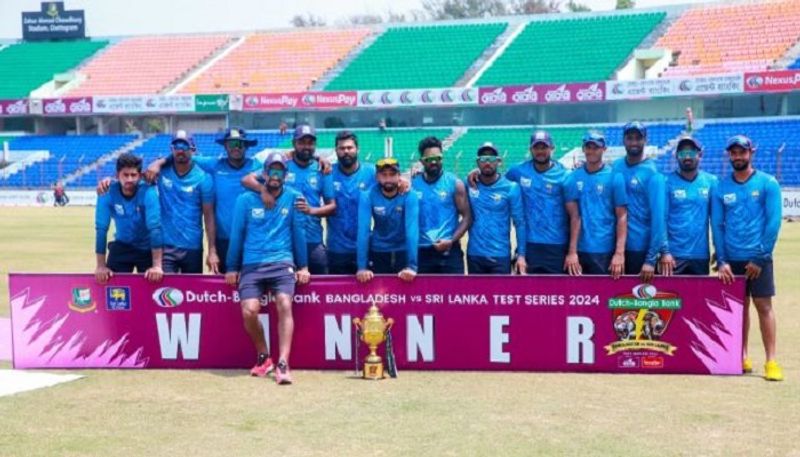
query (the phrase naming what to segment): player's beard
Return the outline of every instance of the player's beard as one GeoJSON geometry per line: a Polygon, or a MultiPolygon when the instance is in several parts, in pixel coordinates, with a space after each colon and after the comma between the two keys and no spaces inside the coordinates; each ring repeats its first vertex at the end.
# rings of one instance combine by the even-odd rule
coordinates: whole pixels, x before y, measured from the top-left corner
{"type": "Polygon", "coordinates": [[[632,147],[626,147],[626,154],[630,156],[636,157],[640,157],[643,153],[644,149],[643,147],[634,146],[632,147]]]}
{"type": "Polygon", "coordinates": [[[546,156],[542,157],[538,157],[534,154],[533,158],[535,163],[539,164],[540,165],[545,165],[549,163],[551,159],[551,158],[549,154],[546,156]]]}
{"type": "Polygon", "coordinates": [[[398,188],[398,184],[396,183],[390,182],[388,183],[383,183],[382,182],[381,187],[384,191],[388,193],[392,193],[396,191],[398,188]]]}
{"type": "Polygon", "coordinates": [[[189,154],[180,152],[176,154],[174,159],[176,163],[183,164],[185,164],[189,163],[190,159],[189,158],[189,154]]]}
{"type": "Polygon", "coordinates": [[[695,171],[698,167],[699,165],[698,161],[692,160],[688,161],[681,161],[679,165],[682,171],[691,172],[695,171]]]}
{"type": "Polygon", "coordinates": [[[302,148],[295,151],[295,155],[298,160],[302,162],[309,162],[312,158],[314,154],[314,150],[310,148],[302,148]]]}
{"type": "Polygon", "coordinates": [[[731,164],[735,171],[743,171],[747,169],[750,165],[750,162],[746,160],[731,160],[731,164]]]}
{"type": "Polygon", "coordinates": [[[344,154],[338,159],[342,166],[346,168],[350,168],[351,167],[356,163],[356,159],[355,155],[344,154]]]}

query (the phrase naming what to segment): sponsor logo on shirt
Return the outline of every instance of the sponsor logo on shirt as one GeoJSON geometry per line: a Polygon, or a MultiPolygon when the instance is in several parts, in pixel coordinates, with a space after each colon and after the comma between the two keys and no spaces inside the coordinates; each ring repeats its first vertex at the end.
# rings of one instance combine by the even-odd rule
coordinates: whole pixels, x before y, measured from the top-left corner
{"type": "Polygon", "coordinates": [[[339,181],[334,181],[333,184],[334,190],[337,192],[341,191],[342,185],[343,184],[339,181]]]}
{"type": "Polygon", "coordinates": [[[699,193],[702,197],[707,198],[708,198],[710,189],[706,187],[699,189],[699,193]]]}
{"type": "Polygon", "coordinates": [[[596,185],[596,190],[597,194],[602,194],[604,191],[604,184],[601,183],[596,185]]]}
{"type": "Polygon", "coordinates": [[[362,190],[366,188],[366,183],[362,182],[360,182],[358,186],[359,189],[362,190]]]}
{"type": "Polygon", "coordinates": [[[723,195],[723,203],[727,205],[728,205],[732,204],[736,202],[736,194],[734,193],[731,193],[723,195]]]}
{"type": "Polygon", "coordinates": [[[255,219],[263,219],[265,215],[265,211],[264,208],[255,208],[251,209],[251,216],[255,219]]]}
{"type": "Polygon", "coordinates": [[[318,178],[315,176],[310,176],[308,180],[309,185],[315,188],[317,188],[318,184],[318,178]]]}
{"type": "Polygon", "coordinates": [[[404,207],[402,206],[397,206],[396,205],[395,210],[398,213],[402,213],[404,209],[404,207]]]}
{"type": "Polygon", "coordinates": [[[502,194],[498,193],[493,193],[491,196],[492,200],[496,203],[500,202],[502,200],[503,196],[502,194]]]}
{"type": "Polygon", "coordinates": [[[165,177],[162,177],[162,182],[166,188],[170,188],[171,189],[173,185],[173,182],[169,179],[165,177]]]}
{"type": "Polygon", "coordinates": [[[441,190],[437,192],[437,193],[440,199],[440,200],[444,201],[447,197],[447,192],[443,190],[441,190]]]}
{"type": "Polygon", "coordinates": [[[386,208],[382,206],[377,206],[373,208],[376,215],[385,215],[386,213],[386,208]]]}
{"type": "Polygon", "coordinates": [[[635,177],[631,177],[633,178],[630,181],[631,187],[635,187],[639,184],[639,180],[635,177]]]}
{"type": "Polygon", "coordinates": [[[286,217],[289,213],[289,209],[287,208],[282,208],[280,214],[281,212],[281,216],[286,217]]]}
{"type": "Polygon", "coordinates": [[[545,189],[547,193],[552,193],[553,187],[554,186],[550,183],[546,183],[545,185],[545,189]]]}
{"type": "Polygon", "coordinates": [[[582,181],[577,181],[576,183],[576,187],[578,191],[582,191],[584,187],[584,182],[582,181]]]}
{"type": "Polygon", "coordinates": [[[751,197],[754,199],[758,199],[760,195],[760,192],[757,190],[753,190],[751,193],[751,197]]]}
{"type": "Polygon", "coordinates": [[[186,193],[193,193],[194,191],[194,186],[182,186],[180,190],[186,193]]]}
{"type": "Polygon", "coordinates": [[[295,173],[291,172],[288,172],[286,175],[285,182],[288,183],[294,183],[296,179],[296,177],[295,173]]]}
{"type": "Polygon", "coordinates": [[[470,196],[474,198],[475,198],[479,197],[480,193],[481,192],[477,189],[474,189],[470,188],[469,191],[470,196]]]}
{"type": "Polygon", "coordinates": [[[532,182],[533,181],[529,178],[523,178],[525,177],[521,178],[520,179],[520,185],[527,188],[531,186],[532,182]]]}
{"type": "Polygon", "coordinates": [[[674,198],[679,199],[685,199],[687,195],[686,192],[686,190],[682,189],[675,189],[673,193],[674,198]]]}
{"type": "Polygon", "coordinates": [[[115,204],[114,207],[115,212],[120,216],[125,214],[124,208],[123,205],[119,204],[115,204]]]}

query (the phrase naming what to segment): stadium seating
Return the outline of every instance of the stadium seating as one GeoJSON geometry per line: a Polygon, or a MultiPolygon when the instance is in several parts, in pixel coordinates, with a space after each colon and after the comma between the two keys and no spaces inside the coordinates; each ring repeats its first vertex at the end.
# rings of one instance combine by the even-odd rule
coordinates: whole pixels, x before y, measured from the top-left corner
{"type": "Polygon", "coordinates": [[[29,93],[52,79],[55,74],[65,72],[75,67],[85,59],[107,45],[107,41],[83,41],[43,42],[22,43],[9,46],[0,50],[0,67],[3,71],[0,80],[0,99],[7,99],[27,97],[29,93]]]}
{"type": "Polygon", "coordinates": [[[685,12],[657,42],[656,47],[669,49],[679,53],[676,66],[670,67],[664,72],[663,77],[676,77],[689,75],[749,71],[763,71],[784,55],[800,38],[800,2],[792,0],[743,4],[702,6],[685,12]]]}
{"type": "Polygon", "coordinates": [[[400,27],[389,28],[370,46],[361,53],[334,79],[326,86],[326,90],[370,90],[387,89],[452,87],[480,55],[508,26],[504,23],[461,24],[459,25],[400,27]]]}
{"type": "Polygon", "coordinates": [[[254,34],[247,37],[244,42],[182,88],[182,93],[249,93],[272,92],[297,92],[306,90],[326,72],[332,68],[369,34],[369,29],[325,30],[312,30],[254,34]]]}
{"type": "MultiPolygon", "coordinates": [[[[722,176],[732,171],[725,149],[727,139],[737,134],[744,134],[751,138],[757,147],[754,163],[756,168],[777,176],[782,185],[800,186],[800,118],[763,121],[729,122],[709,123],[695,132],[695,136],[703,143],[705,149],[701,166],[703,170],[722,176]],[[778,173],[778,158],[780,150],[780,173],[778,173]]],[[[665,173],[675,169],[676,162],[672,154],[666,154],[659,159],[659,167],[665,173]]]]}
{"type": "Polygon", "coordinates": [[[72,96],[115,95],[143,95],[158,94],[183,77],[195,67],[210,57],[229,41],[231,37],[215,35],[211,36],[173,36],[128,38],[111,47],[78,71],[88,78],[68,95],[72,96]]]}
{"type": "Polygon", "coordinates": [[[665,17],[666,13],[648,13],[646,14],[597,16],[582,18],[532,21],[480,78],[478,84],[483,86],[540,83],[593,82],[608,79],[642,41],[665,17]]]}
{"type": "Polygon", "coordinates": [[[136,135],[87,136],[24,136],[15,138],[9,142],[9,149],[15,151],[32,151],[45,150],[50,151],[51,157],[47,160],[36,163],[4,180],[0,180],[0,187],[49,187],[62,178],[82,167],[92,163],[102,156],[118,149],[135,139],[136,135]]]}

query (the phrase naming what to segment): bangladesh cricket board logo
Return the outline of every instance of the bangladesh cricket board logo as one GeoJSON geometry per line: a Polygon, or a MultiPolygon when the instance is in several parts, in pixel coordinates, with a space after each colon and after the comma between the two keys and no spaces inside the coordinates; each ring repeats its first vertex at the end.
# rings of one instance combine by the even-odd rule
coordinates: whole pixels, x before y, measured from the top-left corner
{"type": "Polygon", "coordinates": [[[81,313],[86,313],[95,310],[96,305],[92,298],[90,287],[76,287],[72,289],[72,299],[68,305],[71,310],[81,313]]]}
{"type": "Polygon", "coordinates": [[[617,296],[609,299],[608,305],[613,312],[613,327],[618,340],[606,346],[607,356],[623,352],[655,352],[673,356],[676,347],[662,339],[667,330],[675,312],[682,308],[682,299],[675,293],[658,291],[654,285],[642,284],[634,287],[632,293],[617,296]]]}

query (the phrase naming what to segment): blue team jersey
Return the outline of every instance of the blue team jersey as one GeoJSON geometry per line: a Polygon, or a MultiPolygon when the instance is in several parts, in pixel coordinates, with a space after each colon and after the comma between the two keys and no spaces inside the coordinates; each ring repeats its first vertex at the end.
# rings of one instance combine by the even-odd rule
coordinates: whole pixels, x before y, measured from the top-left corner
{"type": "Polygon", "coordinates": [[[164,245],[184,249],[202,249],[203,223],[202,214],[202,206],[206,204],[213,204],[214,198],[213,178],[205,172],[198,166],[193,165],[190,171],[183,176],[178,176],[173,166],[165,167],[158,178],[157,184],[160,199],[164,245]]]}
{"type": "Polygon", "coordinates": [[[247,190],[241,184],[242,178],[254,172],[258,173],[262,171],[263,165],[260,161],[250,158],[246,158],[241,168],[235,168],[231,166],[226,157],[207,157],[195,156],[192,160],[211,176],[214,182],[215,206],[216,239],[229,240],[233,217],[233,212],[237,197],[247,190]]]}
{"type": "Polygon", "coordinates": [[[559,162],[552,162],[552,167],[542,173],[536,170],[531,159],[510,169],[506,174],[506,178],[519,184],[522,196],[527,229],[526,234],[526,242],[531,243],[558,245],[563,245],[568,243],[569,232],[568,219],[564,205],[565,201],[565,186],[568,172],[559,162]]]}
{"type": "Polygon", "coordinates": [[[371,189],[376,182],[376,173],[374,165],[367,163],[359,163],[358,169],[350,175],[343,172],[339,166],[335,166],[332,174],[333,188],[337,206],[336,212],[327,218],[327,246],[330,251],[336,253],[355,253],[357,246],[357,230],[359,197],[361,192],[371,189]]]}
{"type": "Polygon", "coordinates": [[[107,193],[98,197],[95,213],[96,243],[96,254],[105,254],[106,248],[107,234],[112,218],[115,226],[115,241],[121,242],[142,250],[157,249],[162,247],[163,240],[162,236],[160,206],[157,188],[144,183],[140,183],[135,194],[130,198],[123,196],[120,182],[114,182],[107,193]]]}
{"type": "Polygon", "coordinates": [[[358,220],[357,263],[359,269],[367,269],[368,251],[381,252],[392,252],[406,250],[407,255],[408,267],[417,270],[417,254],[419,239],[419,204],[416,192],[408,192],[404,194],[398,194],[391,198],[384,196],[379,186],[374,186],[369,190],[360,194],[358,220]]]}
{"type": "Polygon", "coordinates": [[[459,224],[459,213],[455,202],[456,184],[459,180],[453,173],[443,172],[441,176],[433,182],[427,182],[422,173],[415,176],[412,181],[412,187],[419,200],[420,212],[420,235],[419,246],[424,247],[429,247],[440,240],[451,240],[459,224]]]}
{"type": "Polygon", "coordinates": [[[677,172],[667,175],[666,182],[667,243],[665,250],[678,259],[685,259],[706,260],[710,258],[709,243],[709,230],[711,210],[711,198],[716,189],[718,180],[715,176],[700,170],[692,181],[687,180],[677,172]]]}
{"type": "Polygon", "coordinates": [[[745,183],[735,181],[732,174],[721,180],[712,199],[712,230],[717,258],[720,263],[731,261],[751,261],[762,265],[772,259],[772,254],[780,229],[782,213],[781,191],[777,180],[769,174],[756,170],[745,183]]]}
{"type": "Polygon", "coordinates": [[[615,249],[616,237],[616,208],[628,206],[622,174],[614,173],[609,166],[604,166],[599,170],[590,174],[584,166],[572,172],[567,179],[566,190],[566,202],[577,201],[581,219],[581,228],[578,243],[578,252],[604,254],[612,253],[615,249]]]}
{"type": "Polygon", "coordinates": [[[665,190],[664,177],[658,172],[654,161],[647,159],[633,166],[627,164],[626,158],[622,157],[613,162],[613,171],[622,175],[624,181],[628,204],[628,229],[626,243],[626,250],[630,251],[647,252],[645,262],[651,265],[655,265],[657,256],[662,249],[666,238],[665,225],[665,202],[664,198],[665,190]]]}
{"type": "Polygon", "coordinates": [[[268,263],[287,262],[293,263],[299,268],[307,267],[307,249],[305,237],[306,215],[295,209],[294,203],[299,193],[291,189],[285,188],[276,200],[274,208],[269,209],[265,208],[259,194],[251,192],[243,193],[237,198],[233,215],[231,236],[226,261],[230,271],[237,271],[243,266],[259,265],[268,263]]]}
{"type": "Polygon", "coordinates": [[[470,228],[467,254],[471,256],[484,257],[509,257],[511,253],[510,230],[512,219],[516,230],[517,250],[519,255],[525,256],[525,219],[522,198],[519,185],[501,176],[496,182],[488,186],[478,181],[477,187],[468,189],[469,199],[473,214],[473,223],[470,228]]]}
{"type": "MultiPolygon", "coordinates": [[[[329,200],[334,199],[334,194],[331,175],[325,175],[319,171],[316,162],[311,161],[307,167],[303,167],[297,164],[294,160],[287,161],[287,172],[285,180],[285,185],[298,191],[305,199],[309,207],[319,208],[324,205],[324,200],[329,200]]],[[[306,241],[310,244],[319,244],[323,241],[321,218],[312,216],[306,218],[306,241]]]]}

